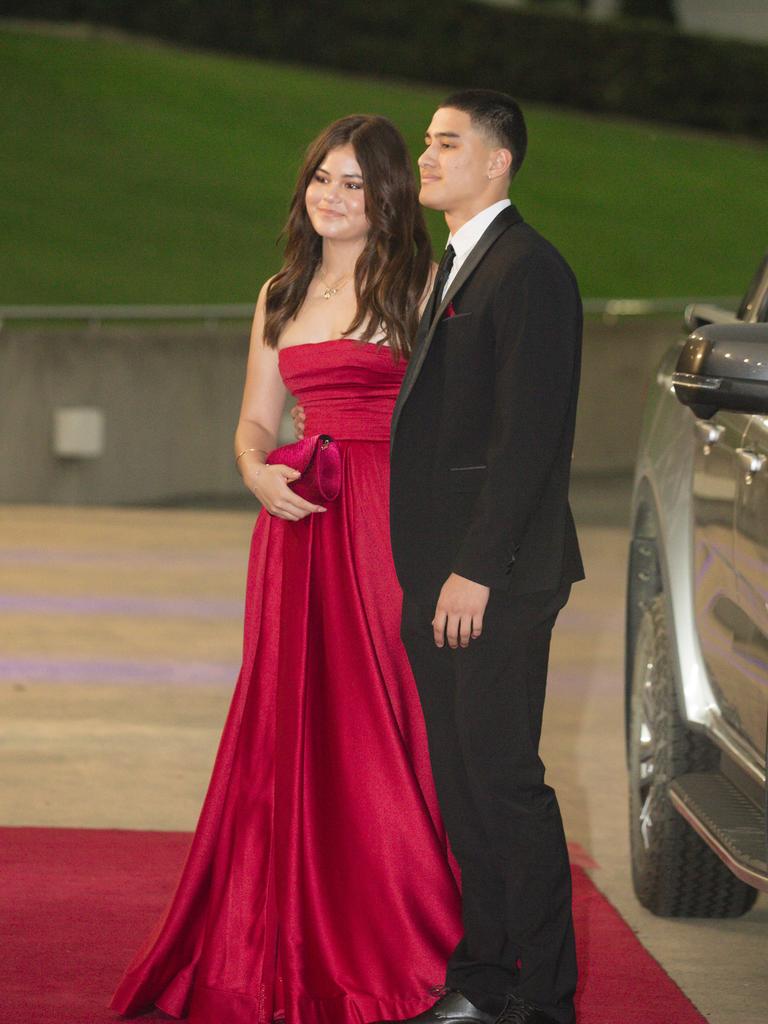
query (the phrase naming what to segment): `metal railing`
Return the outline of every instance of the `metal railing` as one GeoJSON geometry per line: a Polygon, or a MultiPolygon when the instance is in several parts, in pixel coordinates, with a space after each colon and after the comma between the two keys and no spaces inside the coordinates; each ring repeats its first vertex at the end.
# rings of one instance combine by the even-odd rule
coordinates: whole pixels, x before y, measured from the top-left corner
{"type": "Polygon", "coordinates": [[[0,324],[10,321],[86,321],[96,323],[122,321],[206,321],[213,323],[223,320],[250,320],[254,311],[254,303],[236,303],[234,304],[186,305],[158,304],[140,305],[16,305],[0,306],[0,324]]]}
{"type": "Polygon", "coordinates": [[[689,296],[680,298],[628,299],[584,299],[583,304],[585,313],[610,317],[631,316],[645,316],[659,314],[671,314],[678,313],[682,315],[687,306],[691,304],[705,304],[735,310],[741,301],[741,296],[694,297],[689,296]]]}
{"type": "MultiPolygon", "coordinates": [[[[214,323],[226,320],[251,320],[254,308],[254,303],[233,303],[229,304],[192,305],[171,304],[125,305],[13,305],[0,306],[0,327],[7,322],[87,322],[97,324],[105,322],[135,322],[148,321],[179,322],[190,321],[214,323]]],[[[731,296],[711,297],[687,297],[676,298],[634,299],[584,299],[585,314],[609,317],[644,316],[659,314],[682,314],[691,302],[706,303],[732,309],[738,306],[740,298],[731,296]]]]}

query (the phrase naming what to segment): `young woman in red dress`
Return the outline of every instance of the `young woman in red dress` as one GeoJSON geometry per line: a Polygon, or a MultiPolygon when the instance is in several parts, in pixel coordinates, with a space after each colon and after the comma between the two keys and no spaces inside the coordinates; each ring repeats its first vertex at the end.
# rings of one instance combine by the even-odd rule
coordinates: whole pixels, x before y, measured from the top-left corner
{"type": "Polygon", "coordinates": [[[264,506],[255,525],[248,574],[242,667],[198,826],[176,895],[148,947],[126,973],[113,999],[112,1008],[130,1017],[154,1007],[197,1024],[355,1024],[413,1016],[431,1004],[461,930],[457,873],[448,849],[434,791],[421,708],[399,633],[401,599],[390,552],[388,513],[390,419],[433,270],[409,154],[399,132],[384,117],[352,116],[333,123],[310,145],[291,204],[283,268],[261,290],[254,317],[243,401],[235,447],[242,480],[264,506]],[[331,434],[343,456],[339,497],[323,506],[305,500],[290,488],[299,475],[283,464],[267,464],[289,391],[299,400],[306,414],[305,435],[331,434]]]}

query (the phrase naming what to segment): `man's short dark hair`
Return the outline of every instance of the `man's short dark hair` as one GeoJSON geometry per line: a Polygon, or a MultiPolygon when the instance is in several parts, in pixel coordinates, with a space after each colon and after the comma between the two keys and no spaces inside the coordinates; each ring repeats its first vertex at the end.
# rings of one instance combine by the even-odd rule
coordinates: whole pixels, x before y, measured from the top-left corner
{"type": "Polygon", "coordinates": [[[509,95],[495,90],[483,89],[469,89],[453,93],[440,104],[441,107],[450,107],[468,113],[474,126],[482,130],[501,148],[509,149],[512,154],[511,178],[515,176],[523,162],[527,147],[527,131],[524,116],[517,102],[509,95]]]}

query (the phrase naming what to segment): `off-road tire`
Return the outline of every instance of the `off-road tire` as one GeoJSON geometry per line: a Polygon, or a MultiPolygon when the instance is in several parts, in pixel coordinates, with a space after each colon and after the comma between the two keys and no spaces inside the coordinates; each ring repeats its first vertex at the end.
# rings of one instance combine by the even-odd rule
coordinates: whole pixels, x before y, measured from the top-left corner
{"type": "Polygon", "coordinates": [[[668,639],[663,594],[659,594],[649,605],[639,623],[632,674],[629,735],[630,833],[633,886],[641,904],[659,917],[739,917],[753,906],[758,892],[736,877],[671,805],[667,788],[674,778],[685,773],[716,770],[720,753],[704,736],[685,727],[679,712],[668,639]],[[642,766],[651,764],[652,772],[643,776],[642,766]]]}

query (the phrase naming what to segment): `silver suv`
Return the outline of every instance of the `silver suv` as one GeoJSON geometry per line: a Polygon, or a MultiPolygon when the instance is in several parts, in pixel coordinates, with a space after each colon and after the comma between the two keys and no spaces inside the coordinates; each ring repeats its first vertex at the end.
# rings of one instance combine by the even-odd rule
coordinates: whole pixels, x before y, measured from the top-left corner
{"type": "Polygon", "coordinates": [[[626,661],[626,716],[633,884],[641,904],[660,916],[732,917],[750,910],[760,889],[768,890],[766,758],[768,739],[768,259],[766,255],[737,313],[710,306],[692,306],[685,312],[689,336],[668,350],[659,367],[646,406],[633,494],[627,604],[626,661]]]}

